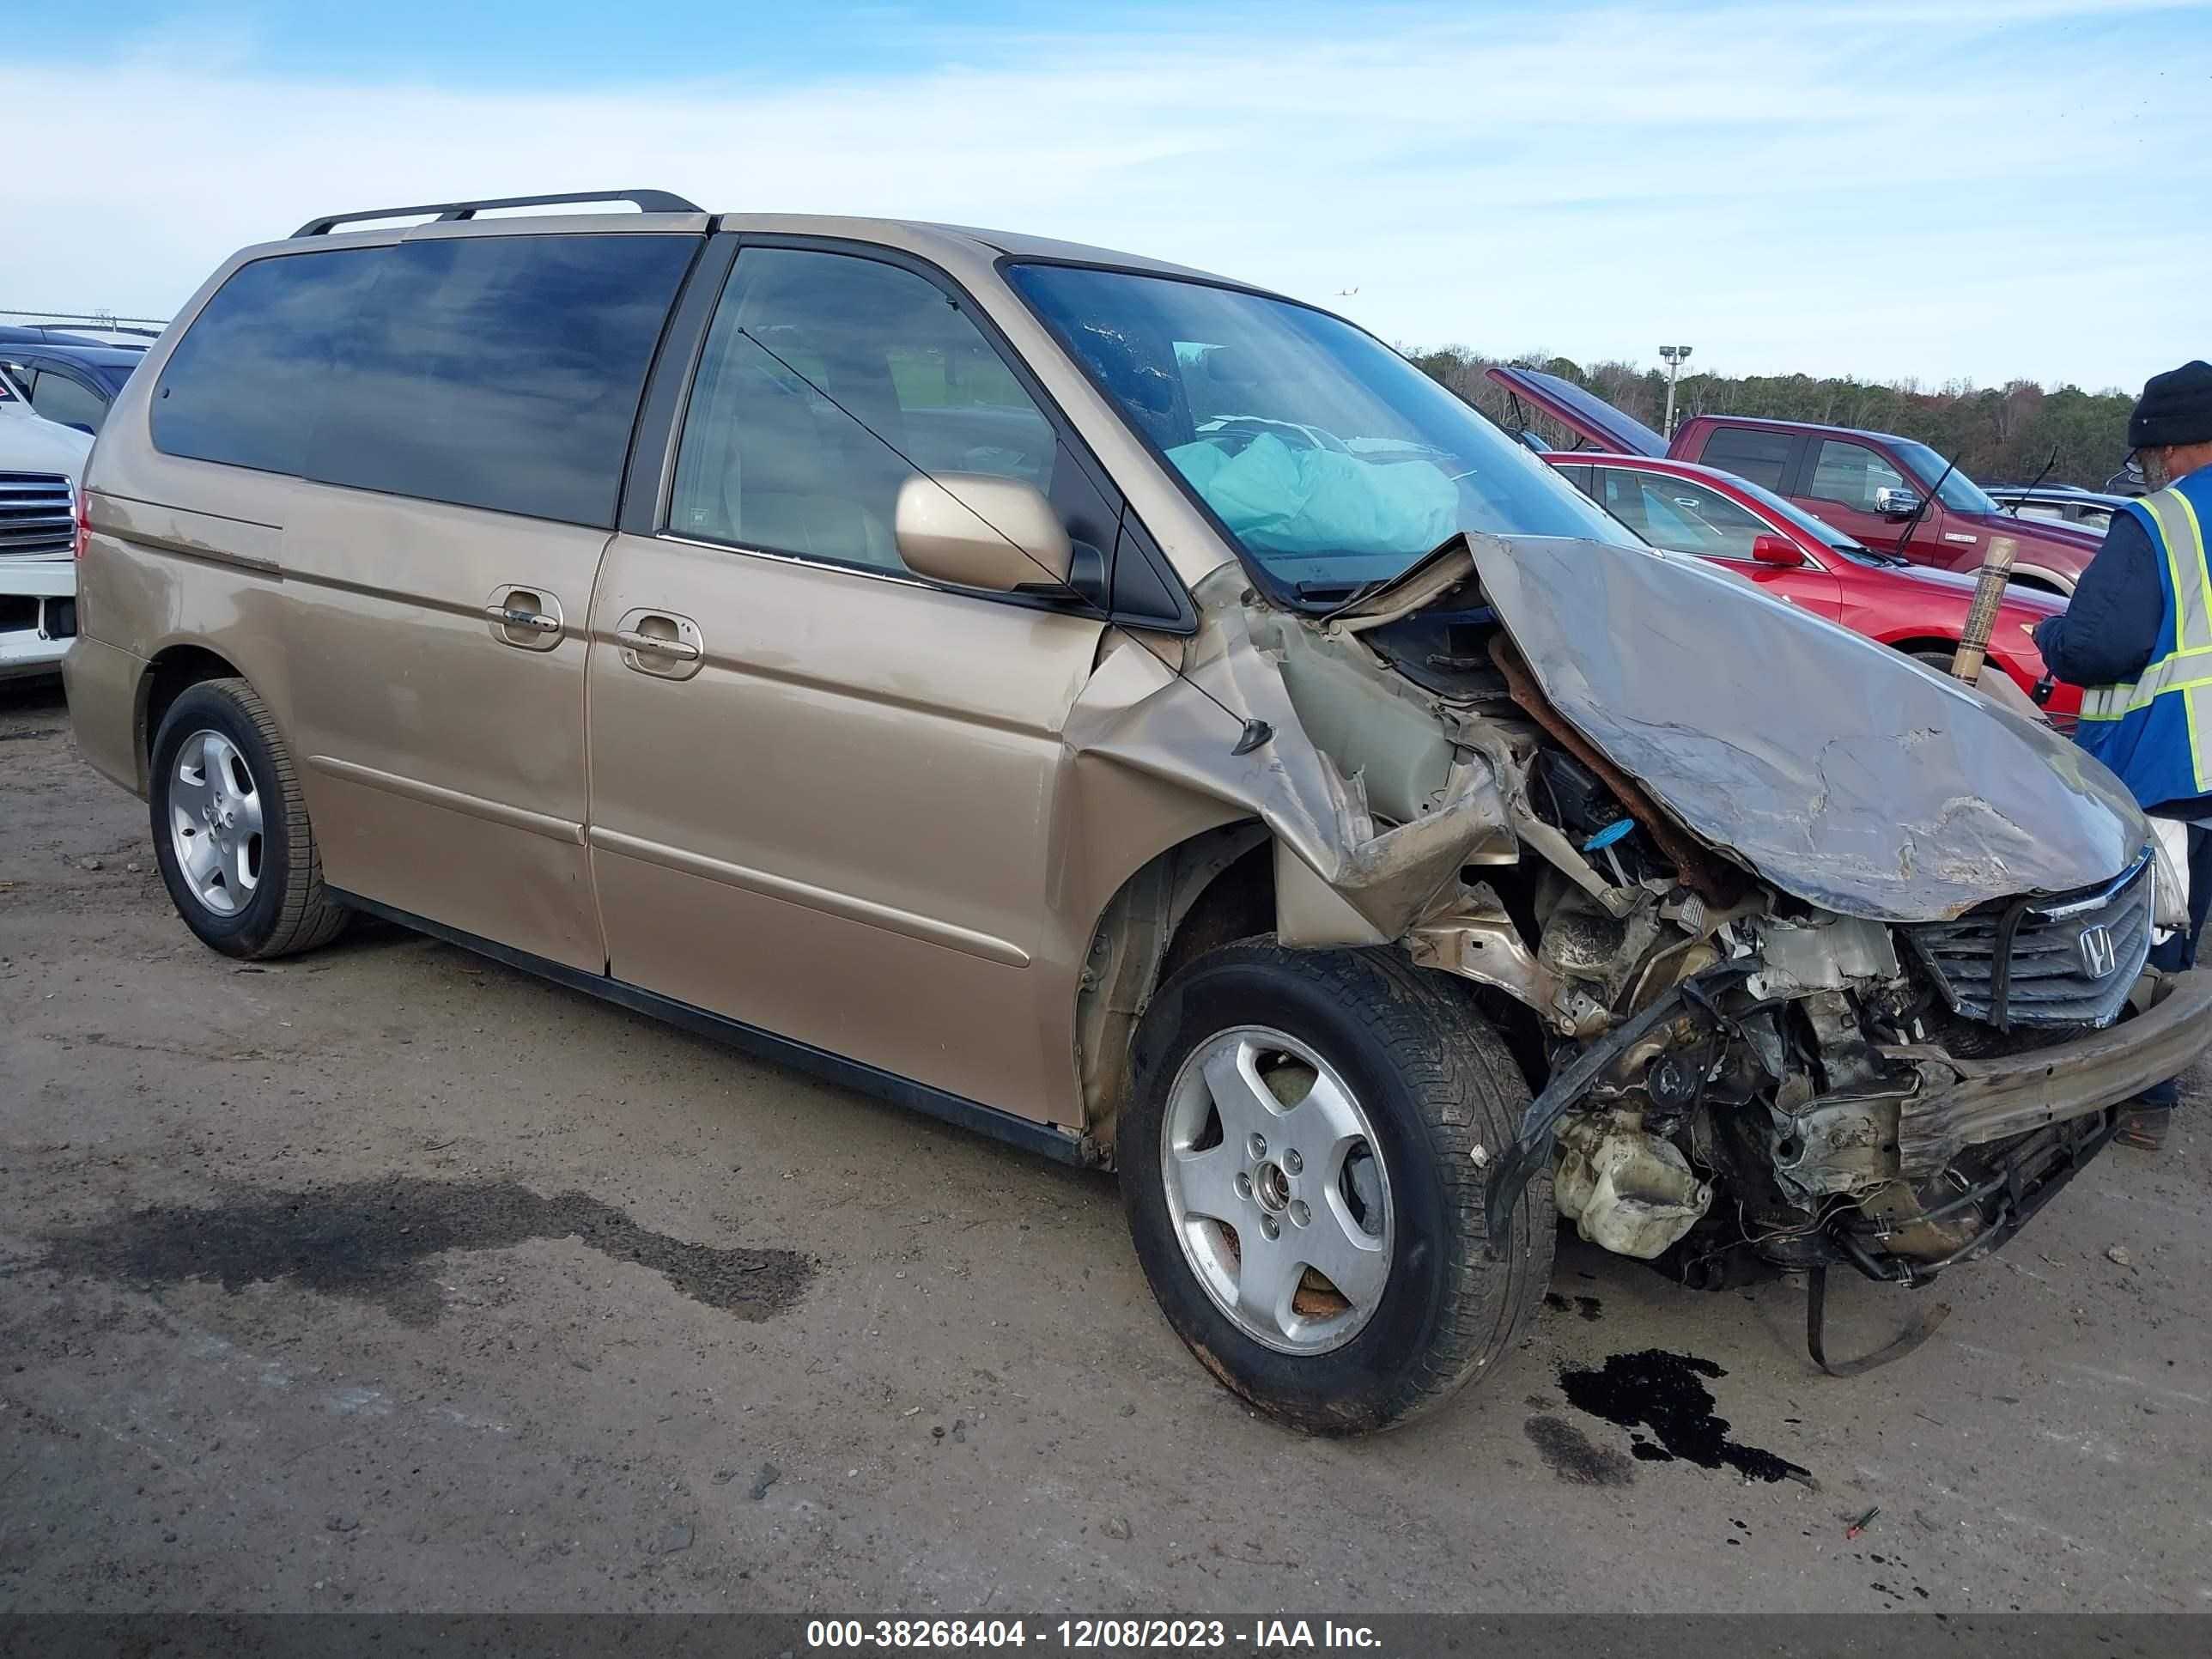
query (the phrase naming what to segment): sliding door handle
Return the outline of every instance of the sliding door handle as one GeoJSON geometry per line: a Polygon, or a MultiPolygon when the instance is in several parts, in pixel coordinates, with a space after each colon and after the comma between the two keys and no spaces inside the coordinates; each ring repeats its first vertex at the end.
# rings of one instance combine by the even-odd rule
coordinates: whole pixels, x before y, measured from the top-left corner
{"type": "Polygon", "coordinates": [[[494,605],[485,606],[486,619],[507,628],[542,633],[557,631],[562,624],[557,617],[522,608],[494,605]]]}
{"type": "Polygon", "coordinates": [[[482,613],[493,638],[500,643],[526,650],[542,652],[555,649],[564,635],[564,622],[557,599],[541,589],[518,585],[505,585],[494,590],[488,597],[482,613]]]}

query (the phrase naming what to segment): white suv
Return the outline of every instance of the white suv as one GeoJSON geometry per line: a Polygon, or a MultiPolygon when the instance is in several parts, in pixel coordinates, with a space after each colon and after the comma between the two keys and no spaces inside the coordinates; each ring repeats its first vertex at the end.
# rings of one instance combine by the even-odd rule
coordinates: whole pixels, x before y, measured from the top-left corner
{"type": "Polygon", "coordinates": [[[75,633],[74,496],[93,442],[88,435],[39,416],[5,374],[0,373],[0,679],[58,672],[70,641],[75,633]]]}

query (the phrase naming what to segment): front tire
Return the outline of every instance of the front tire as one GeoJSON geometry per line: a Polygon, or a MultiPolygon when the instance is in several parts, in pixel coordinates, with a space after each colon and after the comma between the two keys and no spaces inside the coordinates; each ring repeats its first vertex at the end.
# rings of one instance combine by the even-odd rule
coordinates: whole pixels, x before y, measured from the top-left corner
{"type": "Polygon", "coordinates": [[[349,916],[327,896],[308,818],[288,748],[261,699],[242,678],[194,684],[179,696],[161,720],[150,754],[149,800],[151,830],[161,873],[180,917],[203,942],[227,955],[246,959],[272,958],[313,948],[335,939],[349,916]]]}
{"type": "Polygon", "coordinates": [[[1556,1230],[1547,1178],[1533,1182],[1516,1210],[1500,1261],[1486,1251],[1483,1170],[1511,1144],[1530,1097],[1524,1080],[1464,985],[1415,968],[1394,951],[1294,951],[1256,939],[1210,952],[1171,978],[1146,1012],[1136,1036],[1137,1088],[1116,1135],[1124,1200],[1138,1255],[1168,1321],[1208,1370],[1256,1407],[1308,1432],[1340,1436],[1393,1426],[1440,1404],[1522,1339],[1548,1285],[1556,1230]]]}

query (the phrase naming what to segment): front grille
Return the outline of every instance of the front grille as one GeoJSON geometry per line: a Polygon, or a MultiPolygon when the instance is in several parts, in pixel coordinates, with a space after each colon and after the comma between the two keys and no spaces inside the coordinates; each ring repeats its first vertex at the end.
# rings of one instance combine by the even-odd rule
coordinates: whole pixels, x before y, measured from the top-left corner
{"type": "Polygon", "coordinates": [[[75,525],[70,480],[63,475],[0,472],[0,556],[64,557],[73,553],[75,525]]]}
{"type": "Polygon", "coordinates": [[[2151,941],[2155,879],[2154,861],[2147,850],[2122,876],[2106,886],[2031,902],[2020,914],[2013,931],[2002,1018],[1995,1009],[1998,938],[2013,902],[1983,909],[1954,921],[1919,925],[1908,930],[1908,936],[1952,1010],[1971,1019],[2005,1025],[2107,1025],[2116,1018],[2148,957],[2151,941]]]}

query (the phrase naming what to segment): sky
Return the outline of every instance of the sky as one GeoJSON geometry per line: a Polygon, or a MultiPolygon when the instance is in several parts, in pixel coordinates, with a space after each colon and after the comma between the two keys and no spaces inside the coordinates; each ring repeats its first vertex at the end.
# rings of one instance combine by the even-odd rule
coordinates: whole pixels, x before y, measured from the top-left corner
{"type": "Polygon", "coordinates": [[[2164,0],[1686,0],[1686,3],[1347,3],[960,0],[923,5],[726,0],[235,0],[222,6],[142,0],[1,0],[0,305],[165,317],[236,246],[280,237],[317,213],[415,202],[618,186],[667,188],[713,210],[875,214],[1006,228],[1130,250],[1221,272],[1333,307],[1395,343],[1655,363],[1660,343],[1692,343],[1694,370],[2125,387],[2212,349],[2212,5],[2164,0]]]}

